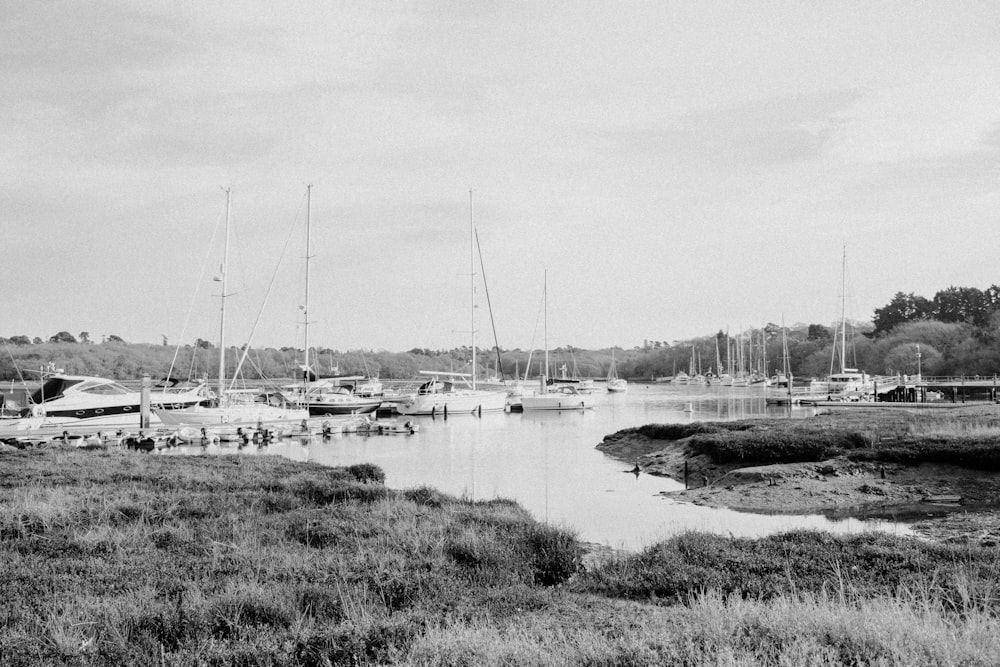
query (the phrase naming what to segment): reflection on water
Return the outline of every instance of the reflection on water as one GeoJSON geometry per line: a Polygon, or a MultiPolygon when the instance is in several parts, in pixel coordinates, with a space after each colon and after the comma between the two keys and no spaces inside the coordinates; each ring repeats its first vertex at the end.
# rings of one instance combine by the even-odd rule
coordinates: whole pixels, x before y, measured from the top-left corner
{"type": "MultiPolygon", "coordinates": [[[[626,394],[599,394],[595,410],[568,412],[537,412],[475,416],[457,414],[449,419],[419,418],[420,429],[415,435],[375,436],[345,434],[326,439],[286,440],[263,447],[245,447],[241,453],[275,455],[333,466],[367,462],[378,464],[386,473],[386,484],[392,488],[432,487],[449,494],[479,500],[500,497],[514,499],[539,519],[576,529],[583,540],[636,550],[684,530],[703,530],[738,536],[756,536],[803,527],[850,533],[875,528],[900,533],[910,532],[904,525],[883,520],[829,519],[817,515],[795,516],[752,514],[696,506],[661,497],[660,492],[680,489],[684,485],[669,479],[630,473],[632,466],[607,457],[594,448],[606,435],[627,427],[656,423],[738,419],[765,415],[804,418],[813,414],[810,408],[766,407],[760,390],[632,384],[626,394]]],[[[232,452],[236,449],[211,447],[210,452],[232,452]]]]}

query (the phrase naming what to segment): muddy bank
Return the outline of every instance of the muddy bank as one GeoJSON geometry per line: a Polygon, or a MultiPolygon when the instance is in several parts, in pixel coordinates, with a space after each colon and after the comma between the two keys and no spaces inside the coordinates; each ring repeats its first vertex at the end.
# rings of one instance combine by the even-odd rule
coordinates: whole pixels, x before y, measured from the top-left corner
{"type": "MultiPolygon", "coordinates": [[[[1000,542],[1000,473],[940,462],[904,463],[877,460],[881,448],[906,446],[924,431],[940,439],[941,433],[968,432],[971,423],[987,447],[1000,447],[1000,410],[995,406],[974,406],[939,415],[930,411],[892,409],[855,411],[848,408],[825,410],[806,420],[759,419],[728,426],[734,430],[671,439],[649,436],[659,432],[653,428],[627,429],[605,437],[598,449],[648,474],[665,476],[687,484],[688,489],[663,494],[679,501],[751,512],[778,513],[819,513],[831,516],[883,516],[911,522],[917,533],[941,541],[970,541],[988,545],[1000,542]],[[850,450],[827,457],[787,462],[724,461],[703,452],[725,450],[725,446],[705,447],[706,439],[724,444],[747,437],[747,433],[803,445],[803,449],[790,451],[789,457],[801,456],[808,442],[844,434],[861,434],[868,443],[867,451],[850,450]]],[[[768,450],[765,457],[779,456],[768,450]]]]}

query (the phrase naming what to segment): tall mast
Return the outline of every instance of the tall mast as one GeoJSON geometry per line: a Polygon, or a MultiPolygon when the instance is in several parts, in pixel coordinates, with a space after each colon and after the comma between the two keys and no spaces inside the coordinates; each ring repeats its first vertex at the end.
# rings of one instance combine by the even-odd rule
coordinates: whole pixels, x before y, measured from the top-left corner
{"type": "Polygon", "coordinates": [[[842,309],[841,332],[841,373],[845,373],[846,363],[846,243],[843,248],[842,267],[842,309]]]}
{"type": "Polygon", "coordinates": [[[546,383],[549,376],[549,352],[547,338],[547,269],[544,270],[543,277],[543,310],[544,314],[543,321],[543,335],[545,351],[544,360],[544,366],[545,367],[544,380],[546,383]]]}
{"type": "Polygon", "coordinates": [[[309,354],[309,338],[308,334],[309,320],[309,291],[311,247],[311,190],[312,186],[310,183],[307,187],[306,244],[305,267],[305,290],[303,311],[304,323],[304,391],[307,395],[309,388],[310,377],[309,354]]]}
{"type": "Polygon", "coordinates": [[[217,279],[221,282],[220,313],[219,358],[218,380],[219,384],[219,400],[221,401],[224,395],[225,387],[225,310],[227,291],[227,276],[228,250],[230,235],[231,195],[231,189],[226,187],[226,220],[223,261],[220,267],[220,274],[217,279]]]}
{"type": "Polygon", "coordinates": [[[472,388],[476,390],[477,382],[476,366],[477,362],[476,351],[476,320],[475,316],[476,302],[476,295],[474,249],[475,245],[474,230],[473,192],[470,188],[469,192],[470,198],[470,274],[471,308],[470,314],[471,324],[471,335],[472,355],[471,359],[472,371],[472,388]]]}

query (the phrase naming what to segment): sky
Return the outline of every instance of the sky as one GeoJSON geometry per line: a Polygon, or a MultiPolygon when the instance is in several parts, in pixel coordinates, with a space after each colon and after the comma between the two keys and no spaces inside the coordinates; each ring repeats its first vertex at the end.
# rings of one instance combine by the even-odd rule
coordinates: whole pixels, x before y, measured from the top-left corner
{"type": "Polygon", "coordinates": [[[841,316],[865,321],[899,291],[927,296],[952,285],[985,288],[1000,281],[996,273],[1000,203],[1000,2],[953,2],[474,2],[0,2],[0,267],[0,336],[48,337],[60,331],[152,343],[220,339],[220,283],[212,281],[222,262],[227,188],[231,191],[226,343],[277,347],[315,345],[341,350],[447,349],[475,342],[509,348],[571,345],[591,349],[684,339],[773,322],[830,324],[841,316]],[[304,317],[307,216],[310,241],[308,315],[304,317]],[[483,262],[470,256],[470,221],[474,220],[483,262]]]}

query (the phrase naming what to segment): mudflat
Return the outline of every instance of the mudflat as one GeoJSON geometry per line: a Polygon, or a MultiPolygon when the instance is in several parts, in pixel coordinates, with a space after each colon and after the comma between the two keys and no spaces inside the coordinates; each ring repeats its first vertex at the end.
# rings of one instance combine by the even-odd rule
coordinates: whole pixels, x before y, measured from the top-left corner
{"type": "Polygon", "coordinates": [[[916,408],[824,408],[806,419],[764,418],[730,422],[676,425],[651,425],[623,430],[605,437],[597,448],[613,457],[637,466],[641,472],[686,481],[687,489],[663,494],[677,500],[744,511],[774,513],[820,513],[830,516],[887,516],[910,522],[918,533],[935,541],[972,542],[988,546],[1000,544],[1000,405],[986,404],[939,411],[916,408]]]}

